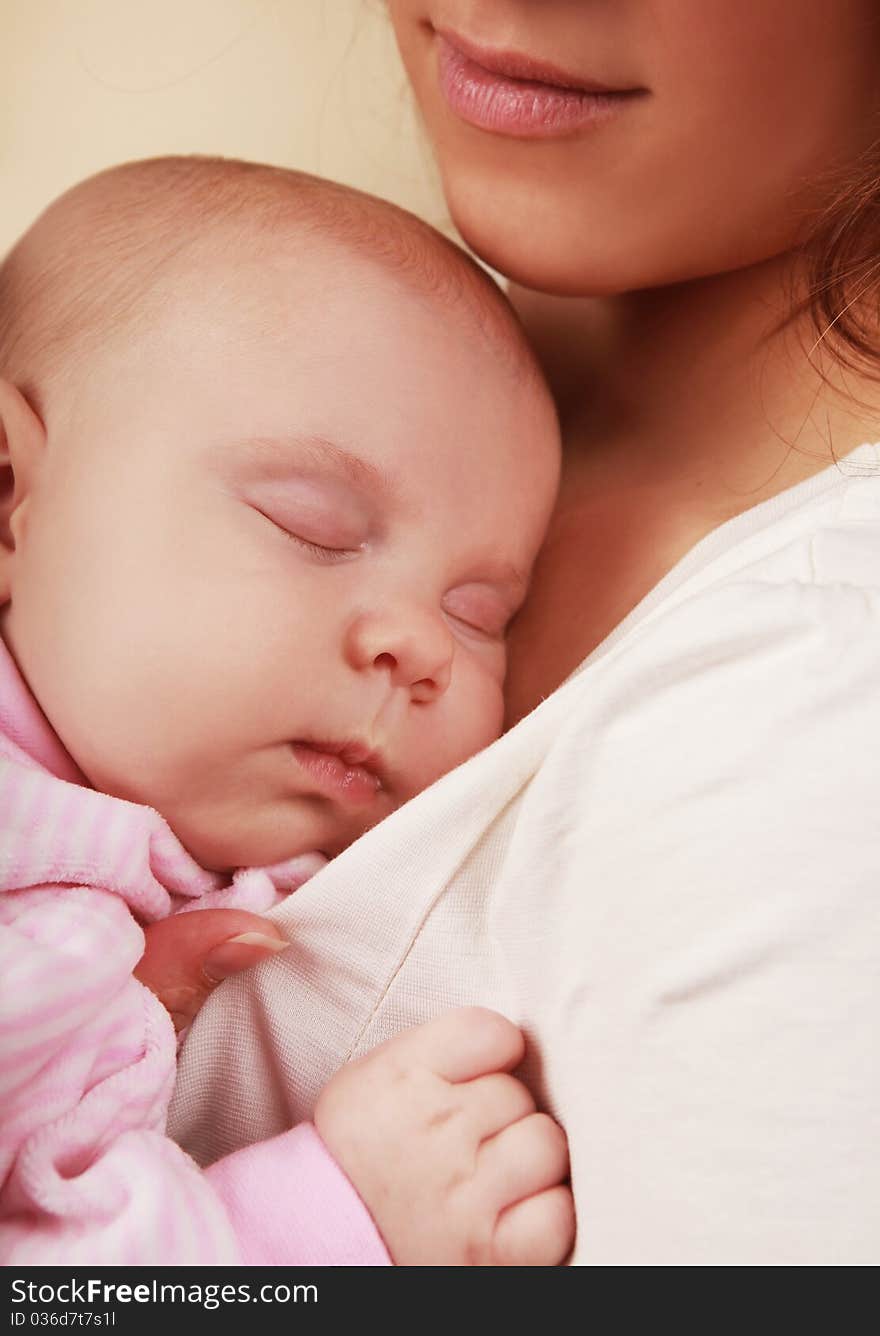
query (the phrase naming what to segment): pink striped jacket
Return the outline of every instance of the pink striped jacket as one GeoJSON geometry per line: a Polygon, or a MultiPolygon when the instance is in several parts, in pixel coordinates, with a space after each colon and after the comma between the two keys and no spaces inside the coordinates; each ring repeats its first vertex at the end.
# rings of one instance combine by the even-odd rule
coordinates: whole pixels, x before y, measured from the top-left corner
{"type": "Polygon", "coordinates": [[[233,905],[262,912],[316,870],[316,856],[237,873],[230,887],[195,863],[156,811],[96,792],[89,787],[35,703],[6,647],[0,642],[0,1178],[0,1258],[6,1264],[388,1264],[388,1255],[365,1206],[309,1124],[226,1157],[204,1172],[163,1134],[177,1047],[170,1018],[152,993],[131,976],[145,946],[142,925],[185,909],[233,905]]]}

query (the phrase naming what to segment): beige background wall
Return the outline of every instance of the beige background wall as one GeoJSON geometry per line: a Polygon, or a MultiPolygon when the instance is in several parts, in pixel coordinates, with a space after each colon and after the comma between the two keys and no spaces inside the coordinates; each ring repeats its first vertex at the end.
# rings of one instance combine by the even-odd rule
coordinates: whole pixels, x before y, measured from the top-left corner
{"type": "Polygon", "coordinates": [[[304,168],[386,196],[445,228],[448,222],[427,148],[418,127],[381,0],[0,0],[0,255],[52,197],[77,180],[115,161],[172,152],[220,153],[304,168]]]}

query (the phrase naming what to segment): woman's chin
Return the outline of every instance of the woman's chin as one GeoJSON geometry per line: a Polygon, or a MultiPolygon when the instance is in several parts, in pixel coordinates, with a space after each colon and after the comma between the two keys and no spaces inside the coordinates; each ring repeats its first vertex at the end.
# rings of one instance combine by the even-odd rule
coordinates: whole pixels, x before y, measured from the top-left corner
{"type": "Polygon", "coordinates": [[[559,297],[602,298],[687,283],[759,264],[785,251],[793,240],[783,232],[778,237],[756,234],[752,249],[727,244],[724,234],[709,236],[704,251],[696,244],[682,252],[659,217],[646,224],[644,210],[639,218],[610,208],[604,217],[598,208],[558,210],[518,187],[497,189],[473,188],[468,180],[457,179],[444,181],[452,220],[466,245],[493,270],[520,287],[559,297]]]}
{"type": "Polygon", "coordinates": [[[443,182],[452,219],[465,244],[487,265],[516,284],[551,295],[581,297],[612,295],[647,285],[645,267],[635,265],[632,254],[624,254],[616,244],[605,245],[597,231],[584,222],[576,228],[566,226],[528,192],[517,189],[486,189],[485,180],[472,188],[468,181],[447,179],[443,182]]]}

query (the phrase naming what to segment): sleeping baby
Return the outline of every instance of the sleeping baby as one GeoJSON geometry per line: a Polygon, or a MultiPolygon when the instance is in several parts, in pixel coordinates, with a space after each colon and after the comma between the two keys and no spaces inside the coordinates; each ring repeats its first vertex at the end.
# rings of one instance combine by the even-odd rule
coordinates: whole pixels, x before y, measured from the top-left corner
{"type": "Polygon", "coordinates": [[[510,1073],[522,1054],[521,1033],[500,1015],[476,1009],[445,1013],[341,1069],[318,1098],[313,1121],[200,1169],[163,1132],[175,1067],[175,1024],[156,996],[135,977],[149,926],[185,910],[237,907],[262,913],[402,803],[493,740],[501,730],[506,627],[520,605],[555,497],[559,454],[554,408],[509,305],[488,277],[451,243],[393,205],[299,173],[226,160],[171,158],[124,165],[84,182],[48,208],[0,267],[0,897],[0,1085],[0,1245],[5,1263],[556,1264],[568,1253],[574,1231],[564,1136],[510,1073]]]}

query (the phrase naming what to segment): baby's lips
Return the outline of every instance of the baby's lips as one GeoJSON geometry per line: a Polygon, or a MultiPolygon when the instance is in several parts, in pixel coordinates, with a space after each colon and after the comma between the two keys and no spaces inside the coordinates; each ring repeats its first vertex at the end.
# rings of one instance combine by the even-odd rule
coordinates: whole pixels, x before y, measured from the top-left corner
{"type": "Polygon", "coordinates": [[[241,934],[218,945],[207,954],[202,963],[202,972],[213,985],[286,949],[289,943],[282,939],[255,931],[241,934]]]}

